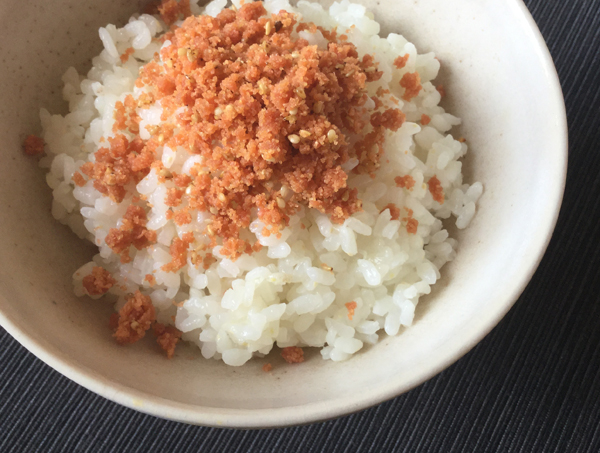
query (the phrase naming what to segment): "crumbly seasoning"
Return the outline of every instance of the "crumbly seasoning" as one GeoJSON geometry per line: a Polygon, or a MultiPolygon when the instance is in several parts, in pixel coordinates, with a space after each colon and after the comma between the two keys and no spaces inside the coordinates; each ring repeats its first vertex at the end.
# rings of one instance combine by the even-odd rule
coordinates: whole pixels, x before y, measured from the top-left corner
{"type": "Polygon", "coordinates": [[[157,338],[157,342],[161,348],[165,351],[169,359],[173,357],[176,346],[181,337],[182,332],[172,326],[168,326],[157,322],[154,324],[153,329],[154,334],[157,338]]]}
{"type": "Polygon", "coordinates": [[[415,183],[415,181],[413,177],[409,175],[404,175],[406,176],[396,176],[394,180],[397,186],[401,188],[406,188],[404,189],[410,190],[414,187],[415,183]]]}
{"type": "Polygon", "coordinates": [[[355,312],[355,310],[357,307],[357,302],[353,301],[346,303],[345,306],[348,312],[348,316],[347,314],[349,320],[352,320],[355,312]]]}
{"type": "MultiPolygon", "coordinates": [[[[138,137],[130,139],[124,134],[118,133],[113,137],[108,139],[109,147],[101,147],[95,153],[95,161],[83,164],[80,168],[81,173],[93,181],[94,188],[104,195],[108,196],[114,201],[118,203],[122,202],[127,192],[126,187],[132,182],[136,184],[147,175],[155,159],[154,151],[159,145],[151,140],[146,143],[138,137]]],[[[130,118],[132,114],[127,111],[129,102],[123,105],[123,111],[116,109],[116,115],[130,118]]],[[[123,120],[126,124],[129,120],[123,120]]]]}
{"type": "Polygon", "coordinates": [[[38,156],[44,154],[44,140],[36,135],[28,135],[24,141],[23,146],[23,150],[26,155],[33,156],[38,156]]]}
{"type": "Polygon", "coordinates": [[[120,59],[122,63],[126,63],[131,55],[135,52],[135,49],[132,47],[128,48],[127,48],[120,57],[120,59]]]}
{"type": "Polygon", "coordinates": [[[81,173],[77,172],[75,172],[72,177],[72,179],[76,186],[81,187],[85,186],[86,182],[84,177],[83,177],[81,173]]]}
{"type": "Polygon", "coordinates": [[[405,54],[404,56],[399,56],[395,59],[393,64],[397,69],[401,69],[405,67],[407,62],[409,58],[409,54],[405,54]]]}
{"type": "Polygon", "coordinates": [[[165,0],[156,7],[162,18],[167,25],[171,25],[178,20],[186,17],[191,14],[190,9],[189,0],[180,0],[179,2],[175,0],[165,0]]]}
{"type": "Polygon", "coordinates": [[[402,221],[406,223],[406,229],[409,234],[416,234],[417,232],[419,222],[415,219],[413,217],[413,210],[408,208],[405,208],[406,212],[407,210],[407,214],[403,219],[402,217],[402,221]]]}
{"type": "Polygon", "coordinates": [[[144,280],[145,281],[152,287],[156,284],[156,279],[154,275],[152,274],[146,274],[144,280]]]}
{"type": "Polygon", "coordinates": [[[175,237],[171,245],[170,250],[172,261],[162,266],[161,270],[168,272],[173,272],[177,271],[186,265],[189,245],[194,242],[194,237],[192,233],[185,233],[182,238],[175,237]]]}
{"type": "Polygon", "coordinates": [[[94,266],[91,273],[83,278],[82,284],[88,295],[93,296],[99,296],[105,294],[109,290],[110,290],[115,283],[114,279],[108,271],[101,267],[94,266]]]}
{"type": "Polygon", "coordinates": [[[262,368],[264,372],[270,372],[272,370],[272,366],[271,363],[265,363],[262,368]]]}
{"type": "MultiPolygon", "coordinates": [[[[211,239],[211,246],[222,244],[221,253],[233,259],[254,249],[240,238],[240,231],[250,226],[252,209],[257,209],[259,218],[266,225],[263,235],[278,234],[302,204],[330,215],[333,221],[339,223],[362,208],[356,190],[347,186],[348,175],[340,166],[353,156],[360,160],[353,173],[374,173],[382,156],[386,129],[397,130],[406,119],[400,109],[367,110],[367,84],[382,77],[372,56],[359,57],[354,45],[337,38],[335,32],[322,31],[330,42],[326,51],[308,45],[307,40],[292,38],[292,31],[299,29],[321,29],[313,24],[297,24],[295,15],[284,11],[268,17],[261,2],[244,4],[239,10],[225,9],[215,18],[207,16],[188,17],[180,27],[174,27],[162,38],[173,43],[161,50],[162,66],[158,58],[141,69],[136,85],[146,90],[146,99],[135,101],[128,97],[115,108],[115,137],[109,140],[110,146],[98,150],[94,164],[86,164],[82,170],[98,190],[118,202],[122,201],[131,182],[137,183],[153,168],[161,170],[162,165],[156,157],[160,146],[180,147],[203,158],[188,175],[171,175],[178,188],[168,191],[166,202],[171,209],[170,216],[179,225],[190,223],[194,210],[209,211],[213,219],[205,232],[211,239]],[[151,139],[144,141],[138,137],[139,119],[136,109],[148,107],[159,100],[163,109],[162,124],[150,129],[151,139]]],[[[167,0],[158,8],[168,24],[189,14],[189,4],[167,0]]]]}
{"type": "Polygon", "coordinates": [[[429,179],[428,183],[428,187],[431,194],[434,200],[440,204],[443,204],[445,198],[443,189],[441,183],[435,175],[429,179]]]}
{"type": "Polygon", "coordinates": [[[389,204],[385,206],[382,210],[382,212],[387,209],[391,210],[390,211],[391,219],[394,220],[398,220],[400,216],[400,208],[399,208],[393,203],[389,203],[389,204]]]}
{"type": "Polygon", "coordinates": [[[146,331],[150,329],[156,318],[155,309],[149,296],[143,295],[140,291],[136,291],[133,295],[129,296],[126,303],[120,311],[116,330],[113,335],[118,343],[123,344],[132,344],[144,337],[146,333],[146,331]]]}
{"type": "Polygon", "coordinates": [[[420,81],[420,76],[418,72],[412,73],[405,73],[400,81],[400,85],[406,90],[403,95],[403,99],[409,102],[418,95],[422,88],[420,81]]]}
{"type": "Polygon", "coordinates": [[[424,114],[421,117],[421,124],[423,125],[427,125],[431,122],[431,118],[428,115],[424,114]]]}
{"type": "MultiPolygon", "coordinates": [[[[138,101],[135,100],[132,95],[127,95],[123,101],[117,101],[115,104],[115,111],[114,116],[115,122],[112,129],[114,134],[121,130],[127,130],[133,134],[137,134],[139,131],[139,123],[141,119],[137,114],[136,109],[138,105],[138,101]]],[[[124,55],[128,52],[126,51],[123,55],[124,55]]]]}
{"type": "Polygon", "coordinates": [[[147,215],[145,211],[142,207],[135,205],[130,205],[127,210],[122,220],[122,224],[120,228],[111,228],[106,237],[105,242],[116,254],[120,255],[122,264],[130,262],[131,258],[129,254],[130,247],[133,246],[137,249],[140,250],[156,242],[157,232],[146,228],[147,220],[147,215]]]}
{"type": "Polygon", "coordinates": [[[296,346],[287,347],[282,349],[281,354],[282,358],[289,364],[296,363],[300,363],[304,361],[304,353],[302,348],[296,346]]]}

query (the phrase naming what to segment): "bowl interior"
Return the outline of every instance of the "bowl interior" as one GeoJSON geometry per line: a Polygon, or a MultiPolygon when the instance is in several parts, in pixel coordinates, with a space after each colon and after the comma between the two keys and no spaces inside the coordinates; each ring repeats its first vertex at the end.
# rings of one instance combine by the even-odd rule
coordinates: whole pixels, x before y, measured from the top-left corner
{"type": "Polygon", "coordinates": [[[0,136],[3,142],[0,175],[0,301],[0,321],[8,331],[43,360],[77,382],[115,401],[156,415],[196,423],[233,426],[273,426],[307,422],[348,413],[392,397],[426,380],[465,353],[497,323],[516,299],[535,270],[551,234],[561,200],[566,162],[566,132],[562,99],[552,62],[537,30],[520,0],[463,1],[429,0],[363,1],[383,25],[382,33],[398,32],[417,45],[420,52],[435,51],[442,64],[441,79],[448,95],[444,102],[448,111],[464,119],[458,134],[467,138],[470,150],[465,163],[466,181],[483,181],[485,190],[470,228],[455,235],[460,241],[457,259],[442,269],[443,279],[418,307],[414,325],[394,338],[383,337],[382,342],[344,363],[324,362],[317,351],[308,355],[308,360],[299,366],[279,366],[280,358],[268,357],[274,371],[264,374],[260,359],[238,369],[202,359],[198,352],[182,348],[171,362],[158,353],[152,339],[127,348],[114,344],[106,322],[112,307],[106,303],[75,298],[71,290],[71,274],[94,253],[93,247],[78,240],[67,228],[54,221],[50,213],[51,194],[35,161],[22,155],[21,144],[26,134],[40,132],[38,113],[42,106],[53,112],[66,110],[61,98],[61,76],[69,65],[87,72],[90,58],[100,50],[97,28],[108,23],[123,24],[144,2],[109,0],[101,2],[67,0],[22,2],[15,0],[1,0],[0,5],[0,34],[2,38],[0,84],[0,136]]]}

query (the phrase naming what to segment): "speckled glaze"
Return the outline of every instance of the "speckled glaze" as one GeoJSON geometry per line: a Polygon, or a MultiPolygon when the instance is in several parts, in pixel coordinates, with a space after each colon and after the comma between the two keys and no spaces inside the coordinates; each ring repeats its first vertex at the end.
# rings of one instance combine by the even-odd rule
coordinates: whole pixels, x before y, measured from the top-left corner
{"type": "Polygon", "coordinates": [[[253,361],[241,368],[231,368],[217,362],[203,360],[198,352],[181,347],[171,362],[159,353],[152,337],[130,347],[120,347],[112,341],[108,321],[111,304],[73,297],[70,274],[93,255],[92,246],[79,240],[50,216],[51,194],[35,161],[22,155],[20,145],[26,134],[40,132],[38,113],[40,106],[63,112],[60,77],[69,65],[87,71],[90,57],[100,50],[97,28],[108,23],[123,24],[141,5],[139,1],[35,0],[0,0],[0,32],[3,44],[0,50],[0,136],[2,140],[0,175],[0,324],[35,355],[74,381],[118,403],[164,418],[205,425],[239,427],[269,427],[306,423],[347,414],[389,399],[418,385],[461,357],[496,325],[521,293],[540,261],[552,233],[562,198],[566,169],[567,143],[564,104],[553,64],[536,26],[520,0],[363,0],[388,31],[402,33],[423,52],[434,50],[442,63],[441,77],[448,95],[445,107],[464,120],[459,134],[466,137],[471,148],[466,162],[466,179],[483,181],[485,189],[475,220],[467,230],[456,234],[460,242],[457,259],[443,270],[443,277],[432,294],[419,304],[414,325],[396,337],[388,338],[344,363],[325,362],[313,351],[302,365],[284,366],[279,357],[253,361]],[[274,370],[266,374],[260,367],[269,360],[274,370]]]}

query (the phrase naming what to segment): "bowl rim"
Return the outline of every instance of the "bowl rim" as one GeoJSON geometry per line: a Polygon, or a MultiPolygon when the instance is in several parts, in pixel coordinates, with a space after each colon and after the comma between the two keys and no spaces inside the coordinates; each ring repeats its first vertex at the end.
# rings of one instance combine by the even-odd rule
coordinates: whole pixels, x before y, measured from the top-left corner
{"type": "Polygon", "coordinates": [[[63,375],[95,393],[123,406],[165,419],[206,426],[238,428],[269,428],[299,425],[327,420],[350,414],[384,402],[410,390],[428,380],[455,362],[467,353],[495,327],[511,308],[524,290],[538,267],[550,242],[560,211],[566,180],[568,153],[568,129],[564,99],[558,75],[548,48],[538,27],[523,0],[511,0],[507,7],[517,9],[532,33],[534,49],[548,76],[548,86],[556,110],[554,114],[557,121],[557,149],[555,165],[561,177],[552,194],[548,194],[549,204],[546,225],[540,225],[540,234],[533,247],[536,252],[524,257],[522,264],[524,271],[520,279],[513,285],[512,290],[498,298],[488,307],[487,316],[484,321],[464,331],[459,340],[449,342],[439,349],[428,360],[429,366],[423,368],[408,381],[388,384],[353,395],[352,400],[341,398],[292,407],[257,409],[231,409],[191,406],[136,390],[104,377],[100,377],[85,367],[79,366],[65,354],[59,351],[50,351],[42,342],[31,337],[0,310],[0,325],[24,347],[48,365],[63,375]]]}

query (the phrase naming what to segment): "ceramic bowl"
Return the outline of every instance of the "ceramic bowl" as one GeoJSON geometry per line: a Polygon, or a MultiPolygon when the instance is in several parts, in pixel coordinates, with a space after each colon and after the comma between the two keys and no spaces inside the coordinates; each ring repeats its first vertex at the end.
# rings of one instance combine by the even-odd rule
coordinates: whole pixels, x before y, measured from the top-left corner
{"type": "Polygon", "coordinates": [[[380,343],[342,363],[323,361],[318,353],[309,354],[307,362],[296,366],[278,366],[277,357],[269,358],[274,370],[266,374],[259,359],[237,369],[199,358],[197,353],[183,348],[171,362],[157,352],[152,338],[127,348],[116,345],[106,324],[111,305],[74,297],[71,286],[71,274],[92,256],[94,249],[50,217],[51,194],[35,161],[21,154],[21,142],[27,134],[40,131],[38,111],[43,106],[57,112],[66,109],[61,100],[61,76],[69,65],[85,72],[91,56],[100,51],[97,28],[108,23],[122,24],[143,5],[126,0],[30,0],[1,0],[0,136],[2,142],[0,176],[0,324],[36,356],[77,383],[113,401],[153,415],[195,424],[236,427],[270,427],[306,423],[350,413],[390,399],[424,382],[465,354],[499,322],[526,286],[541,259],[553,231],[562,198],[566,170],[567,138],[564,104],[553,63],[537,27],[521,0],[418,0],[362,0],[383,25],[382,33],[398,32],[417,45],[420,52],[435,51],[442,64],[441,81],[447,90],[446,109],[464,119],[460,134],[467,138],[471,149],[465,162],[466,180],[483,182],[485,191],[471,227],[458,233],[459,247],[456,260],[442,269],[443,277],[431,295],[419,304],[414,324],[396,337],[383,337],[380,343]]]}

